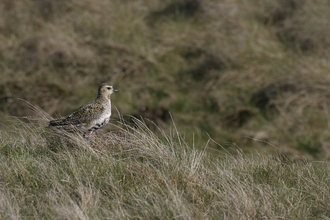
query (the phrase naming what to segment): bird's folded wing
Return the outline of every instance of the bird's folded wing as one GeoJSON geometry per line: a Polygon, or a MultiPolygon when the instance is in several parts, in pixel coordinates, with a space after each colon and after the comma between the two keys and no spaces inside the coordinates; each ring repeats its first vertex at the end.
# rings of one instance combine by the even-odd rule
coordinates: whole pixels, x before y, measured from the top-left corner
{"type": "Polygon", "coordinates": [[[91,120],[95,119],[98,117],[98,113],[102,112],[104,109],[104,107],[99,106],[95,106],[90,103],[86,104],[87,105],[82,106],[71,114],[65,118],[51,121],[50,124],[52,126],[57,126],[74,125],[79,126],[79,125],[90,121],[91,120]]]}
{"type": "Polygon", "coordinates": [[[68,116],[67,119],[73,122],[69,124],[75,125],[79,125],[79,124],[88,122],[95,119],[99,117],[99,113],[100,115],[102,111],[103,113],[104,108],[99,106],[89,105],[88,104],[86,105],[81,107],[77,110],[68,116]]]}

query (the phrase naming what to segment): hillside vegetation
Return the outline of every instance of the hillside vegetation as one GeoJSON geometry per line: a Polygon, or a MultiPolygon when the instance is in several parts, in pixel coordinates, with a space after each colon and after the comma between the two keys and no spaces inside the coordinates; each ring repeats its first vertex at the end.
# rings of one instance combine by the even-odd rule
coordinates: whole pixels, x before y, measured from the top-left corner
{"type": "Polygon", "coordinates": [[[0,145],[0,219],[7,219],[327,219],[330,215],[330,184],[329,179],[330,167],[328,162],[309,162],[305,160],[293,160],[282,154],[274,156],[245,155],[239,149],[235,155],[219,153],[214,154],[208,153],[207,145],[201,150],[197,150],[185,142],[173,125],[171,134],[156,135],[142,122],[133,118],[134,126],[123,123],[110,126],[117,127],[117,131],[92,137],[88,142],[78,134],[62,132],[54,133],[44,128],[51,117],[37,108],[39,117],[29,118],[33,122],[27,124],[17,119],[10,133],[2,133],[0,145]]]}
{"type": "Polygon", "coordinates": [[[330,55],[330,3],[324,0],[71,0],[0,0],[0,219],[330,219],[330,166],[327,161],[330,157],[330,55]],[[98,86],[104,82],[110,83],[121,92],[112,95],[113,111],[111,122],[87,140],[78,133],[63,131],[54,132],[45,128],[50,120],[67,114],[96,97],[98,86]]]}
{"type": "MultiPolygon", "coordinates": [[[[167,0],[136,0],[132,1],[114,0],[1,0],[0,5],[0,111],[2,129],[6,129],[8,116],[25,116],[30,114],[27,105],[16,98],[21,98],[39,106],[54,117],[67,114],[83,104],[95,98],[98,85],[103,82],[111,82],[121,92],[112,97],[114,106],[130,120],[126,115],[148,118],[169,132],[171,122],[170,111],[179,130],[190,144],[194,141],[200,147],[210,137],[232,153],[238,145],[245,152],[273,153],[278,150],[291,157],[327,160],[330,156],[329,112],[330,58],[330,6],[327,0],[167,0]]],[[[210,143],[211,148],[220,149],[217,144],[210,143]]],[[[113,115],[113,123],[118,120],[118,115],[113,115]]],[[[150,129],[158,130],[149,122],[150,129]]]]}

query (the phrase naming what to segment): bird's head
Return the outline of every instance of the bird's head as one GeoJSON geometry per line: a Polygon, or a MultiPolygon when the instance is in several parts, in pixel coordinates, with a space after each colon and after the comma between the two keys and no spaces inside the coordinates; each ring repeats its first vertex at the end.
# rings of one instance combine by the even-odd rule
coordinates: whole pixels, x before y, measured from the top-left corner
{"type": "Polygon", "coordinates": [[[115,92],[118,92],[118,90],[114,89],[113,86],[112,86],[107,83],[104,83],[100,85],[98,92],[98,96],[101,97],[110,98],[110,95],[115,92]]]}

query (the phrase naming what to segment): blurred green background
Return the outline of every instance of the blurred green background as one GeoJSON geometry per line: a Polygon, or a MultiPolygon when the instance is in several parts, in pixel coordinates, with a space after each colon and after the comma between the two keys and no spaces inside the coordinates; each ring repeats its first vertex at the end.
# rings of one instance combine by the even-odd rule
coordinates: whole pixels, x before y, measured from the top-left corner
{"type": "MultiPolygon", "coordinates": [[[[132,115],[149,119],[168,132],[173,132],[174,126],[169,111],[178,129],[189,143],[195,142],[195,147],[201,147],[211,137],[210,147],[235,152],[239,146],[244,152],[274,153],[280,151],[294,158],[301,158],[326,160],[330,158],[330,135],[329,130],[330,110],[330,2],[325,0],[123,0],[0,0],[0,129],[7,129],[9,116],[26,116],[32,114],[27,105],[20,98],[40,107],[54,117],[63,116],[95,98],[99,83],[110,82],[121,93],[112,95],[113,108],[125,116],[132,115]]],[[[116,123],[119,115],[115,111],[111,122],[116,123]]],[[[102,132],[110,131],[112,126],[107,126],[102,132]]],[[[152,129],[158,130],[147,120],[152,129]]]]}

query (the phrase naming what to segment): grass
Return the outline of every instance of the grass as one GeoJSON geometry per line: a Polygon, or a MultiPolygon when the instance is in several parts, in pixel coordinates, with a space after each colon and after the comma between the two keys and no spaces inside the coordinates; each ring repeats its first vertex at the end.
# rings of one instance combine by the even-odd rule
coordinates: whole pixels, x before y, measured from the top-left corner
{"type": "Polygon", "coordinates": [[[111,124],[112,132],[96,135],[88,142],[78,134],[62,132],[54,133],[43,127],[51,117],[40,109],[35,108],[39,115],[28,119],[33,123],[26,123],[19,120],[9,133],[2,133],[0,147],[0,194],[0,215],[2,219],[119,219],[220,219],[259,219],[263,218],[272,219],[326,219],[330,212],[330,202],[328,196],[330,192],[329,182],[330,166],[328,162],[309,162],[305,160],[294,160],[282,154],[274,156],[257,154],[247,155],[237,148],[237,154],[215,152],[206,145],[199,150],[187,144],[173,125],[171,133],[158,136],[148,128],[144,122],[133,118],[134,124],[130,126],[124,122],[119,125],[111,124]]]}
{"type": "Polygon", "coordinates": [[[322,0],[232,0],[228,1],[208,0],[139,0],[131,1],[73,0],[63,1],[1,0],[0,5],[0,149],[1,165],[0,180],[0,206],[2,218],[93,218],[150,218],[214,219],[223,218],[235,219],[280,218],[305,219],[326,219],[329,215],[328,182],[330,150],[329,115],[330,56],[329,4],[322,0]],[[89,143],[77,134],[54,134],[44,128],[50,118],[65,115],[96,97],[98,84],[110,82],[120,93],[112,96],[113,112],[111,124],[100,131],[89,143]],[[20,123],[7,120],[10,116],[25,117],[31,114],[29,105],[19,99],[25,100],[44,109],[47,113],[37,109],[37,120],[23,118],[20,123]]]}

